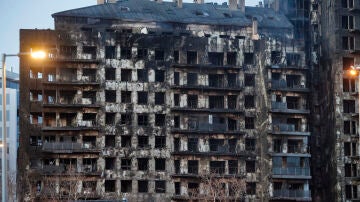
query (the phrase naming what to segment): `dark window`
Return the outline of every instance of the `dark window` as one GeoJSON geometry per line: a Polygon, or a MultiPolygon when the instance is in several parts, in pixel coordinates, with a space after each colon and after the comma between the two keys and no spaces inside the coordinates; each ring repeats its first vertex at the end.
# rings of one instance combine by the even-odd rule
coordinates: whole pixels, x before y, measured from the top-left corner
{"type": "Polygon", "coordinates": [[[131,170],[131,159],[121,159],[121,169],[124,170],[131,170]]]}
{"type": "Polygon", "coordinates": [[[236,61],[237,57],[237,53],[235,52],[228,52],[227,55],[227,64],[230,65],[236,65],[237,59],[236,61]]]}
{"type": "Polygon", "coordinates": [[[179,106],[180,104],[180,96],[181,95],[177,94],[172,95],[174,96],[174,106],[179,106]]]}
{"type": "Polygon", "coordinates": [[[132,181],[130,180],[121,180],[121,192],[124,193],[128,193],[132,192],[132,181]]]}
{"type": "Polygon", "coordinates": [[[105,101],[108,102],[116,102],[116,91],[114,90],[106,90],[105,93],[105,101]]]}
{"type": "Polygon", "coordinates": [[[105,147],[115,147],[115,136],[113,135],[106,135],[105,138],[105,147]]]}
{"type": "Polygon", "coordinates": [[[246,182],[246,194],[251,195],[255,195],[256,191],[256,183],[254,182],[246,182]]]}
{"type": "Polygon", "coordinates": [[[345,185],[345,191],[346,199],[351,199],[352,197],[352,186],[350,185],[345,185]]]}
{"type": "Polygon", "coordinates": [[[116,188],[115,180],[105,180],[105,192],[115,192],[116,188]]]}
{"type": "Polygon", "coordinates": [[[109,158],[105,158],[105,169],[110,170],[114,169],[115,167],[115,163],[116,159],[113,157],[107,157],[109,158]]]}
{"type": "Polygon", "coordinates": [[[354,58],[343,57],[343,70],[348,70],[352,67],[350,66],[354,66],[354,58]]]}
{"type": "Polygon", "coordinates": [[[228,100],[227,98],[228,104],[228,109],[236,109],[237,107],[237,95],[228,95],[228,100]]]}
{"type": "Polygon", "coordinates": [[[195,51],[187,51],[187,64],[197,64],[197,52],[195,51]]]}
{"type": "Polygon", "coordinates": [[[180,83],[180,73],[178,72],[174,72],[174,85],[179,85],[180,83]]]}
{"type": "Polygon", "coordinates": [[[255,171],[255,161],[246,161],[246,172],[249,173],[254,173],[255,171]]]}
{"type": "Polygon", "coordinates": [[[138,82],[148,82],[148,73],[146,69],[137,69],[137,72],[138,82]]]}
{"type": "Polygon", "coordinates": [[[197,85],[198,83],[198,74],[196,73],[187,73],[187,85],[197,85]]]}
{"type": "Polygon", "coordinates": [[[174,138],[174,151],[176,151],[176,152],[180,150],[180,138],[174,138]]]}
{"type": "Polygon", "coordinates": [[[174,160],[174,164],[175,172],[176,174],[180,174],[180,160],[174,160]]]}
{"type": "Polygon", "coordinates": [[[106,113],[105,116],[105,123],[109,125],[114,125],[115,123],[115,115],[117,114],[113,113],[106,113]]]}
{"type": "Polygon", "coordinates": [[[181,186],[180,182],[176,182],[174,183],[175,189],[175,195],[180,195],[181,191],[181,187],[180,184],[181,186]]]}
{"type": "Polygon", "coordinates": [[[163,70],[155,70],[155,82],[164,82],[165,78],[165,71],[163,70]]]}
{"type": "Polygon", "coordinates": [[[343,92],[355,92],[355,79],[343,79],[343,92]]]}
{"type": "Polygon", "coordinates": [[[211,64],[216,65],[223,65],[224,55],[224,53],[220,52],[222,53],[218,52],[209,52],[208,55],[208,59],[211,64]]]}
{"type": "Polygon", "coordinates": [[[115,46],[106,46],[105,49],[105,58],[108,59],[114,59],[116,56],[115,46]]]}
{"type": "Polygon", "coordinates": [[[287,65],[290,66],[299,66],[300,64],[300,58],[301,58],[300,54],[294,53],[287,53],[286,56],[287,65]]]}
{"type": "Polygon", "coordinates": [[[71,58],[76,58],[77,56],[77,47],[75,46],[60,46],[60,55],[64,57],[71,58]]]}
{"type": "Polygon", "coordinates": [[[228,161],[229,167],[229,174],[237,174],[238,172],[238,161],[236,160],[230,160],[228,161]]]}
{"type": "Polygon", "coordinates": [[[354,50],[354,37],[342,37],[342,46],[343,50],[354,50]]]}
{"type": "Polygon", "coordinates": [[[254,63],[254,53],[244,53],[244,64],[246,65],[250,65],[254,63]]]}
{"type": "Polygon", "coordinates": [[[256,140],[254,139],[245,139],[245,150],[248,151],[255,151],[256,145],[256,140]]]}
{"type": "Polygon", "coordinates": [[[155,148],[159,149],[167,147],[166,146],[166,136],[155,136],[155,148]]]}
{"type": "Polygon", "coordinates": [[[131,114],[121,114],[121,124],[132,125],[132,118],[131,114]]]}
{"type": "Polygon", "coordinates": [[[148,181],[146,180],[139,180],[138,183],[138,192],[141,193],[147,193],[148,191],[148,181]]]}
{"type": "Polygon", "coordinates": [[[209,74],[208,77],[209,86],[212,87],[225,87],[225,79],[224,74],[209,74]]]}
{"type": "Polygon", "coordinates": [[[355,113],[355,100],[343,100],[343,112],[346,113],[355,113]]]}
{"type": "Polygon", "coordinates": [[[173,53],[174,61],[175,63],[179,63],[179,51],[174,51],[173,53]]]}
{"type": "Polygon", "coordinates": [[[138,93],[137,91],[138,97],[138,104],[139,104],[143,105],[148,103],[148,93],[143,91],[139,91],[138,93]]]}
{"type": "Polygon", "coordinates": [[[223,109],[224,107],[224,96],[208,96],[209,102],[209,108],[212,109],[223,109]]]}
{"type": "Polygon", "coordinates": [[[254,129],[255,127],[255,118],[253,117],[245,117],[245,129],[254,129]]]}
{"type": "Polygon", "coordinates": [[[128,69],[121,69],[121,81],[129,82],[132,81],[132,70],[128,69]]]}
{"type": "Polygon", "coordinates": [[[155,192],[158,193],[165,193],[166,191],[166,181],[162,180],[159,180],[155,181],[155,192]]]}
{"type": "Polygon", "coordinates": [[[244,81],[245,85],[246,86],[255,86],[255,75],[253,74],[245,74],[245,83],[244,81]]]}
{"type": "Polygon", "coordinates": [[[139,158],[137,159],[138,161],[138,170],[141,171],[147,171],[148,169],[148,165],[149,159],[147,158],[139,158]]]}
{"type": "Polygon", "coordinates": [[[245,101],[244,105],[246,109],[253,108],[255,107],[255,100],[253,95],[246,95],[245,97],[245,101]]]}
{"type": "Polygon", "coordinates": [[[131,91],[121,91],[121,102],[124,103],[131,103],[131,91]]]}
{"type": "Polygon", "coordinates": [[[116,78],[116,72],[115,70],[117,69],[113,68],[105,68],[105,79],[108,80],[115,80],[116,78]]]}
{"type": "Polygon", "coordinates": [[[180,128],[180,116],[174,116],[174,128],[180,128]]]}
{"type": "Polygon", "coordinates": [[[199,164],[197,160],[188,160],[188,173],[191,174],[198,174],[198,169],[199,165],[197,164],[199,164]]]}
{"type": "Polygon", "coordinates": [[[342,0],[342,8],[353,8],[354,4],[353,0],[342,0]]]}
{"type": "Polygon", "coordinates": [[[121,47],[121,58],[124,59],[131,59],[132,55],[132,51],[130,47],[121,47]]]}
{"type": "Polygon", "coordinates": [[[342,28],[345,29],[354,29],[354,16],[342,16],[342,28]]]}
{"type": "Polygon", "coordinates": [[[155,170],[158,171],[165,171],[166,167],[166,159],[164,158],[155,158],[155,170]]]}
{"type": "Polygon", "coordinates": [[[223,174],[225,173],[225,161],[210,161],[210,173],[223,174]]]}
{"type": "Polygon", "coordinates": [[[196,95],[188,95],[187,98],[187,106],[190,108],[198,108],[198,96],[196,95]]]}
{"type": "Polygon", "coordinates": [[[149,148],[149,140],[148,136],[138,136],[138,148],[149,148]]]}
{"type": "Polygon", "coordinates": [[[165,104],[165,93],[163,92],[155,92],[155,105],[161,105],[165,104]]]}
{"type": "Polygon", "coordinates": [[[237,121],[235,119],[229,118],[228,119],[228,129],[229,131],[233,131],[237,130],[237,121]]]}
{"type": "Polygon", "coordinates": [[[350,148],[351,143],[349,142],[344,142],[344,155],[347,156],[351,156],[351,146],[350,148]]]}
{"type": "Polygon", "coordinates": [[[148,115],[146,114],[138,114],[138,126],[147,126],[148,124],[148,115]]]}
{"type": "Polygon", "coordinates": [[[96,46],[83,46],[83,53],[89,55],[90,55],[90,59],[96,59],[96,46]]]}
{"type": "Polygon", "coordinates": [[[148,50],[147,49],[139,48],[138,47],[137,52],[138,56],[137,54],[138,59],[147,59],[148,54],[148,50]]]}
{"type": "Polygon", "coordinates": [[[126,135],[122,135],[124,136],[121,136],[121,147],[131,147],[131,136],[126,135]]]}
{"type": "Polygon", "coordinates": [[[197,152],[198,150],[198,138],[188,138],[188,151],[190,151],[197,152]]]}
{"type": "Polygon", "coordinates": [[[164,60],[164,51],[162,50],[155,50],[155,60],[164,60]]]}
{"type": "Polygon", "coordinates": [[[165,114],[155,114],[155,126],[164,126],[165,124],[165,114]]]}
{"type": "Polygon", "coordinates": [[[356,133],[357,124],[356,121],[351,121],[347,120],[345,121],[344,122],[344,134],[353,135],[357,134],[356,133]]]}
{"type": "Polygon", "coordinates": [[[271,54],[271,64],[275,65],[276,64],[280,64],[281,62],[281,52],[279,51],[272,51],[271,54]]]}

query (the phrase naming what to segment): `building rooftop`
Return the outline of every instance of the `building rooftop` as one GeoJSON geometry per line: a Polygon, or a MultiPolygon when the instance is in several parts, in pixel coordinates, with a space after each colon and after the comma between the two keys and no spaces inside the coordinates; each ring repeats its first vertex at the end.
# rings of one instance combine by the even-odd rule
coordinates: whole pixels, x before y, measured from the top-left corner
{"type": "Polygon", "coordinates": [[[253,16],[257,18],[259,23],[259,27],[292,28],[292,24],[287,19],[284,15],[277,13],[271,9],[267,8],[253,7],[246,7],[245,14],[238,10],[229,10],[228,5],[219,5],[215,3],[198,4],[194,3],[184,3],[182,8],[177,7],[177,4],[173,2],[163,2],[159,3],[154,1],[144,0],[121,0],[116,3],[110,3],[91,6],[82,8],[74,9],[56,13],[51,16],[56,17],[86,17],[130,21],[145,22],[157,22],[174,23],[197,24],[219,25],[238,26],[242,27],[251,26],[253,16]]]}

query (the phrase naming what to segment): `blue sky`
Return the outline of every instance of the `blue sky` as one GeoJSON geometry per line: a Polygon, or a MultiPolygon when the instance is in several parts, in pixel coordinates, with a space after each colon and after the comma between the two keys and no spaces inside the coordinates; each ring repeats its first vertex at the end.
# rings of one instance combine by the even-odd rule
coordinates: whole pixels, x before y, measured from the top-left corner
{"type": "MultiPolygon", "coordinates": [[[[4,53],[11,54],[18,53],[19,49],[19,29],[53,29],[53,19],[50,15],[56,12],[77,8],[88,6],[96,4],[96,0],[25,0],[0,0],[0,6],[1,12],[0,23],[1,27],[0,34],[0,53],[4,53]]],[[[18,72],[18,58],[8,57],[6,60],[8,70],[12,69],[16,72],[18,72]]],[[[246,0],[246,5],[251,6],[257,5],[260,0],[246,0]]],[[[225,1],[221,0],[205,0],[205,2],[216,2],[221,3],[225,1]]],[[[186,2],[192,2],[188,0],[183,0],[186,2]]]]}

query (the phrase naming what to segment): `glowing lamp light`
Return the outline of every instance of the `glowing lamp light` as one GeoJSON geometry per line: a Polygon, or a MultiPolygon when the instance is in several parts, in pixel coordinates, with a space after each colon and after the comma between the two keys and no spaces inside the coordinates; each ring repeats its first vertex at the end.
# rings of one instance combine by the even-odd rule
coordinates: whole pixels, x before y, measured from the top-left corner
{"type": "Polygon", "coordinates": [[[31,52],[31,54],[30,54],[32,58],[37,59],[44,59],[46,57],[46,53],[43,51],[33,51],[35,52],[31,52]]]}
{"type": "Polygon", "coordinates": [[[351,68],[349,73],[353,76],[357,75],[357,70],[356,70],[352,68],[352,70],[351,68]]]}

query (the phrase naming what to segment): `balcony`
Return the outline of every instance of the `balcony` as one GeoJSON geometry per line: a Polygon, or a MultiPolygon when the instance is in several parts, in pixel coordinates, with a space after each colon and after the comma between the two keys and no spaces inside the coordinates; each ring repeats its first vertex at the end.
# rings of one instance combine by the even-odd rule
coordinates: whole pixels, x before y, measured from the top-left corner
{"type": "Polygon", "coordinates": [[[194,112],[211,113],[226,113],[239,114],[244,113],[244,110],[240,108],[202,108],[194,107],[192,104],[191,106],[181,107],[172,107],[171,109],[172,111],[181,112],[194,112]]]}
{"type": "Polygon", "coordinates": [[[310,110],[298,108],[294,109],[289,109],[288,107],[288,103],[284,102],[272,102],[271,112],[276,113],[282,113],[299,114],[310,114],[310,110]]]}
{"type": "Polygon", "coordinates": [[[310,132],[300,129],[301,128],[296,129],[296,125],[294,124],[289,124],[282,123],[278,124],[273,124],[272,130],[271,132],[272,134],[289,135],[297,135],[306,136],[310,136],[310,132]]]}
{"type": "Polygon", "coordinates": [[[310,90],[304,85],[300,84],[288,85],[286,80],[272,80],[271,83],[271,89],[274,90],[285,91],[302,92],[310,92],[310,90]]]}
{"type": "Polygon", "coordinates": [[[53,153],[69,153],[88,152],[94,152],[96,153],[100,151],[101,150],[95,147],[96,146],[91,146],[88,144],[84,144],[72,142],[44,142],[42,148],[43,151],[53,153]]]}
{"type": "Polygon", "coordinates": [[[171,87],[172,89],[189,90],[193,90],[212,91],[240,91],[245,87],[241,84],[239,83],[235,83],[233,84],[214,85],[193,85],[189,84],[179,85],[172,85],[171,87]]]}
{"type": "Polygon", "coordinates": [[[255,152],[236,149],[234,148],[230,148],[226,146],[218,146],[218,150],[216,151],[198,151],[198,149],[194,150],[182,151],[176,151],[172,152],[172,155],[177,155],[181,156],[182,155],[187,156],[187,155],[206,156],[225,156],[250,157],[254,157],[254,159],[256,155],[255,152]]]}
{"type": "Polygon", "coordinates": [[[42,83],[46,85],[100,85],[100,81],[96,78],[96,75],[91,75],[89,76],[83,76],[79,79],[73,76],[72,77],[68,77],[65,79],[61,76],[60,75],[58,79],[52,79],[42,80],[42,83]]]}
{"type": "Polygon", "coordinates": [[[272,156],[298,156],[307,157],[311,157],[309,150],[309,147],[306,145],[302,146],[294,145],[288,145],[287,148],[287,152],[285,153],[283,152],[283,148],[281,147],[272,152],[271,153],[272,156]]]}
{"type": "Polygon", "coordinates": [[[50,131],[67,130],[77,130],[75,131],[82,130],[98,130],[101,128],[97,125],[96,121],[88,120],[82,120],[84,121],[80,121],[73,123],[68,123],[52,124],[46,125],[42,127],[42,130],[45,131],[50,131]]]}
{"type": "Polygon", "coordinates": [[[207,64],[172,64],[172,67],[176,68],[189,69],[195,69],[199,70],[200,69],[224,69],[235,70],[239,70],[243,68],[233,65],[218,65],[209,63],[207,64]]]}
{"type": "Polygon", "coordinates": [[[272,198],[275,199],[281,199],[279,198],[288,199],[294,199],[311,201],[311,192],[308,190],[296,190],[282,189],[280,190],[275,190],[274,189],[272,198]]]}
{"type": "Polygon", "coordinates": [[[228,126],[227,124],[219,123],[212,123],[214,124],[206,123],[193,123],[195,124],[190,124],[189,123],[188,128],[182,129],[184,128],[172,128],[172,130],[171,131],[175,133],[201,133],[205,134],[214,133],[222,133],[233,134],[237,134],[242,133],[234,126],[228,126]]]}
{"type": "Polygon", "coordinates": [[[273,167],[272,170],[272,174],[273,178],[277,178],[294,179],[311,179],[310,172],[310,168],[296,167],[286,167],[288,168],[273,167]]]}
{"type": "Polygon", "coordinates": [[[81,98],[79,99],[68,99],[72,101],[65,102],[67,101],[65,101],[55,102],[55,101],[44,103],[43,102],[43,107],[55,107],[53,108],[60,107],[78,107],[95,108],[99,108],[100,106],[100,105],[96,100],[95,98],[81,98]]]}

